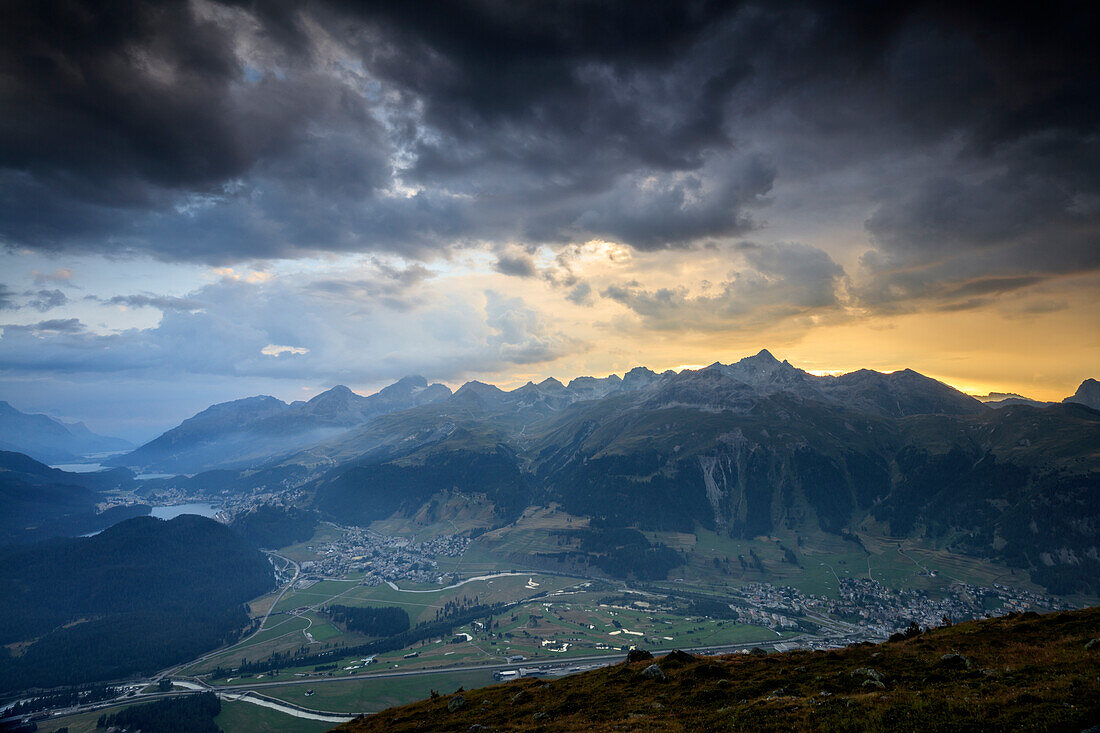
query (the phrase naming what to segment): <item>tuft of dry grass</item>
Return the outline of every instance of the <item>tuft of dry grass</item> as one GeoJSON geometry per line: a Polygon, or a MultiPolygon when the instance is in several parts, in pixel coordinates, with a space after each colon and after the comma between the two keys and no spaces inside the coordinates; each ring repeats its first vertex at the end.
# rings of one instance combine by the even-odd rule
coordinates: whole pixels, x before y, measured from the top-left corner
{"type": "Polygon", "coordinates": [[[391,709],[341,725],[343,731],[617,731],[775,731],[798,730],[845,731],[1080,731],[1100,723],[1100,642],[1085,649],[1090,639],[1100,638],[1100,608],[1042,615],[1030,613],[936,628],[908,640],[828,651],[693,658],[680,653],[656,660],[667,678],[658,681],[641,674],[653,661],[626,663],[550,681],[526,679],[461,693],[464,703],[456,705],[454,693],[391,709]]]}

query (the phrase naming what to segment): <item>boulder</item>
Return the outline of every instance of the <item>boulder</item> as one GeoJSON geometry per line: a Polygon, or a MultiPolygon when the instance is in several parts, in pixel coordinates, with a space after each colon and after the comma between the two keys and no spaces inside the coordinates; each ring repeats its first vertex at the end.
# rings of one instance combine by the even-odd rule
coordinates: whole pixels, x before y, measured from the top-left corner
{"type": "Polygon", "coordinates": [[[884,683],[885,677],[880,672],[872,668],[858,668],[851,672],[852,676],[880,683],[884,683]]]}
{"type": "Polygon", "coordinates": [[[461,695],[456,695],[448,701],[447,708],[449,712],[455,712],[463,708],[466,704],[466,699],[461,695]]]}
{"type": "Polygon", "coordinates": [[[937,663],[937,666],[944,669],[951,669],[958,670],[969,669],[972,665],[971,660],[963,655],[955,653],[950,653],[942,655],[937,663]]]}
{"type": "Polygon", "coordinates": [[[651,664],[640,673],[641,677],[648,679],[651,679],[659,681],[663,681],[667,679],[667,677],[663,670],[656,664],[651,664]]]}
{"type": "Polygon", "coordinates": [[[627,663],[632,663],[651,660],[654,658],[651,653],[643,649],[633,649],[629,651],[626,659],[627,663]]]}
{"type": "Polygon", "coordinates": [[[670,652],[662,659],[661,663],[665,668],[681,666],[688,663],[694,662],[696,659],[693,655],[677,649],[670,652]]]}

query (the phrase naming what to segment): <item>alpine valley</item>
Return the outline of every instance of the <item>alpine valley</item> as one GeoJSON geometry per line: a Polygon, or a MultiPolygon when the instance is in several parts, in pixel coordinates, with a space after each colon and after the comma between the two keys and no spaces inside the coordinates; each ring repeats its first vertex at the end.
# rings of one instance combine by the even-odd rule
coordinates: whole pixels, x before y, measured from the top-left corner
{"type": "MultiPolygon", "coordinates": [[[[673,654],[655,671],[636,664],[575,678],[593,701],[643,685],[655,706],[673,704],[649,678],[693,679],[700,655],[792,650],[789,664],[805,671],[809,652],[889,640],[933,672],[970,626],[913,641],[924,629],[971,619],[1095,606],[1100,595],[1100,408],[1093,379],[1061,403],[994,393],[980,400],[911,370],[816,376],[762,351],[735,363],[658,373],[642,367],[603,378],[548,379],[507,391],[474,380],[453,391],[413,375],[367,397],[340,385],[300,403],[259,396],[213,405],[137,449],[96,457],[82,474],[36,461],[73,459],[71,439],[58,454],[34,450],[0,452],[0,508],[5,588],[0,686],[9,723],[92,731],[99,725],[159,729],[175,718],[198,730],[323,730],[358,716],[430,697],[424,708],[450,725],[475,725],[463,695],[436,696],[517,678],[562,676],[617,664],[635,647],[673,654]]],[[[892,715],[862,685],[875,653],[848,653],[835,694],[858,698],[867,716],[892,715]]],[[[1076,636],[1096,620],[1091,612],[1071,617],[1074,631],[1017,622],[972,628],[994,636],[1025,627],[1064,641],[1067,658],[1095,664],[1076,636]]],[[[1078,721],[1082,715],[1054,710],[1062,696],[1029,677],[1035,696],[1051,703],[1051,720],[1078,721]]],[[[23,415],[5,404],[0,417],[60,434],[51,418],[23,415]]],[[[563,717],[572,704],[549,698],[523,708],[525,720],[546,708],[563,717]]],[[[468,697],[491,701],[496,723],[508,718],[500,691],[468,697]]],[[[915,720],[940,721],[940,713],[907,699],[915,720]]],[[[1038,636],[1004,658],[1015,663],[1043,645],[1038,636]]],[[[4,432],[4,446],[33,434],[23,428],[4,432]]],[[[745,701],[777,691],[756,685],[745,701]]]]}
{"type": "MultiPolygon", "coordinates": [[[[468,532],[488,531],[503,539],[524,516],[548,506],[602,527],[689,534],[700,528],[728,538],[749,539],[791,532],[802,538],[865,533],[884,538],[913,538],[966,555],[990,559],[1027,572],[1050,592],[1100,594],[1100,534],[1100,403],[1089,399],[1091,380],[1062,404],[991,406],[909,369],[888,374],[864,370],[838,376],[814,376],[764,351],[735,363],[659,374],[642,367],[604,378],[578,377],[565,384],[551,378],[510,391],[474,381],[456,391],[410,376],[372,396],[362,397],[341,386],[289,405],[267,396],[214,405],[144,446],[108,461],[137,471],[187,474],[144,483],[144,490],[216,496],[286,495],[286,502],[316,509],[325,518],[364,525],[394,517],[428,523],[441,520],[451,497],[461,494],[468,532]]],[[[601,565],[576,535],[565,538],[562,551],[528,558],[541,563],[601,565]]]]}

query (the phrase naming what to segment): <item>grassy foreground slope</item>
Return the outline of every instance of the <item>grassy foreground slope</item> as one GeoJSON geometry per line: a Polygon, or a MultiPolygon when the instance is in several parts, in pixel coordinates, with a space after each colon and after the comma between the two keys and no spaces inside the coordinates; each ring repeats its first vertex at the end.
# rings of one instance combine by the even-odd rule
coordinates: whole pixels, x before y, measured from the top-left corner
{"type": "Polygon", "coordinates": [[[677,652],[655,661],[661,672],[647,671],[654,661],[626,663],[549,682],[531,679],[437,697],[353,721],[338,729],[347,731],[466,730],[625,730],[670,731],[735,730],[989,731],[1010,730],[1081,731],[1100,722],[1100,639],[1100,607],[1041,616],[1031,613],[937,628],[901,641],[829,651],[696,658],[677,652]]]}

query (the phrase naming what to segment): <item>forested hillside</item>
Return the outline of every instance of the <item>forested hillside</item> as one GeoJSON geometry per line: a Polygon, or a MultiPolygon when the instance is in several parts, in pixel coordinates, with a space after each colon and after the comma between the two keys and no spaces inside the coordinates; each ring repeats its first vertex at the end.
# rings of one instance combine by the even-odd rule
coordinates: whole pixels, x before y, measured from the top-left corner
{"type": "Polygon", "coordinates": [[[102,499],[98,492],[111,489],[132,487],[135,483],[130,471],[123,469],[85,473],[73,473],[49,467],[21,453],[0,450],[0,545],[32,542],[53,537],[78,535],[98,530],[124,519],[149,513],[150,507],[145,505],[118,506],[99,513],[96,506],[102,499]]]}
{"type": "Polygon", "coordinates": [[[0,691],[74,684],[144,674],[197,655],[235,637],[249,622],[244,604],[273,586],[273,572],[266,558],[218,522],[194,515],[183,515],[167,522],[145,516],[122,522],[91,538],[54,540],[0,552],[0,586],[5,589],[0,606],[0,644],[7,645],[0,660],[0,691]]]}

